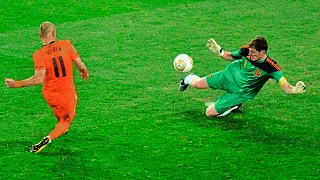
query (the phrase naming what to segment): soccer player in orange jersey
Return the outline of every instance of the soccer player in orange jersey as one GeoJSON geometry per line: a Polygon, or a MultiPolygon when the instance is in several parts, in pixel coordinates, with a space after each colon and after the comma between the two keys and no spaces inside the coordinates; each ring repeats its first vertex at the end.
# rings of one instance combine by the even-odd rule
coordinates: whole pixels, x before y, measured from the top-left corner
{"type": "Polygon", "coordinates": [[[77,67],[84,81],[87,81],[89,76],[88,71],[85,65],[81,60],[76,50],[69,40],[56,41],[56,30],[54,25],[49,22],[43,22],[40,26],[39,36],[44,44],[45,45],[35,52],[33,56],[35,75],[27,79],[17,81],[10,78],[5,78],[5,84],[10,88],[18,88],[37,85],[43,83],[42,93],[46,101],[53,110],[54,114],[58,121],[58,122],[54,129],[37,144],[33,145],[30,149],[30,152],[39,152],[53,140],[64,134],[68,131],[70,124],[76,115],[75,111],[77,103],[77,95],[73,79],[73,64],[77,67]]]}

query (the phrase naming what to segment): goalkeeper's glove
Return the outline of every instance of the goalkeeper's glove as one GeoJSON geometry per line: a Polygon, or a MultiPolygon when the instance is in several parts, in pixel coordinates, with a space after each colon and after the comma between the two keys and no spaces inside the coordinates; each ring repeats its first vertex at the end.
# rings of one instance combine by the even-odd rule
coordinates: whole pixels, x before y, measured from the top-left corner
{"type": "Polygon", "coordinates": [[[305,85],[302,81],[298,81],[300,82],[297,82],[296,86],[294,87],[293,92],[295,94],[300,94],[304,93],[306,88],[305,89],[305,85]]]}
{"type": "Polygon", "coordinates": [[[221,57],[222,55],[223,57],[224,52],[219,44],[217,44],[217,43],[214,39],[210,38],[212,39],[209,39],[206,46],[207,46],[207,47],[212,53],[217,55],[221,57]]]}

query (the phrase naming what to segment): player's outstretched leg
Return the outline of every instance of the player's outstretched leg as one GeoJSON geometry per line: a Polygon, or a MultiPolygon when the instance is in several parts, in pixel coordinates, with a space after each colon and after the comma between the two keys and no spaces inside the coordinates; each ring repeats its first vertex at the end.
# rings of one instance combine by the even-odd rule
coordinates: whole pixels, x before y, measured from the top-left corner
{"type": "Polygon", "coordinates": [[[32,145],[30,149],[28,150],[31,152],[39,153],[37,152],[39,152],[48,145],[51,141],[50,137],[48,136],[47,136],[43,138],[38,144],[32,145]]]}
{"type": "Polygon", "coordinates": [[[49,134],[49,135],[51,138],[51,140],[53,140],[61,136],[62,135],[67,134],[68,130],[70,126],[70,122],[64,122],[62,123],[58,123],[55,127],[49,134]]]}

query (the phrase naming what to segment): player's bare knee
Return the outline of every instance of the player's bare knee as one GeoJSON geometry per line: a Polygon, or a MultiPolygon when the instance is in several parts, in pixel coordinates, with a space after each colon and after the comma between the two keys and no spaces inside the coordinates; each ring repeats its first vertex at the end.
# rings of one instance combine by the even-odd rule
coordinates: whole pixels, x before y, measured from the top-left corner
{"type": "Polygon", "coordinates": [[[209,117],[214,117],[218,115],[218,114],[213,113],[209,112],[206,112],[206,116],[209,117]]]}
{"type": "Polygon", "coordinates": [[[213,117],[218,115],[219,113],[215,110],[214,106],[209,106],[206,110],[206,116],[209,117],[213,117]]]}

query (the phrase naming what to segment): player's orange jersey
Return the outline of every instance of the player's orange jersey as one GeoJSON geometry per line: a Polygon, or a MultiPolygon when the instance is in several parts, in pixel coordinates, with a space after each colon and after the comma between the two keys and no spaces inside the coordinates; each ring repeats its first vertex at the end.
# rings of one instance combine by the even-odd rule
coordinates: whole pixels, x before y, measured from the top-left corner
{"type": "Polygon", "coordinates": [[[77,52],[69,40],[60,40],[62,41],[52,42],[49,44],[44,46],[38,50],[33,54],[34,66],[35,70],[41,70],[46,69],[46,73],[45,78],[43,84],[43,88],[42,90],[45,97],[59,96],[63,94],[67,95],[75,93],[75,87],[73,79],[73,65],[72,61],[79,57],[77,52]]]}

